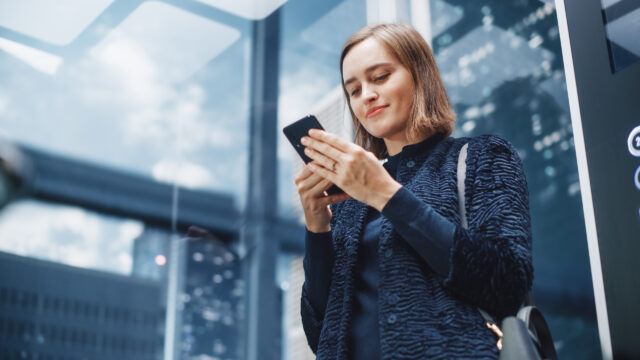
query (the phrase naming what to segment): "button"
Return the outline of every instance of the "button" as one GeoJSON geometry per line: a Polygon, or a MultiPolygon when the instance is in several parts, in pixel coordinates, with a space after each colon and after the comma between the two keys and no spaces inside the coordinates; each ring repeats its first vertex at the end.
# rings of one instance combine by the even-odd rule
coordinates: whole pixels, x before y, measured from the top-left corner
{"type": "Polygon", "coordinates": [[[632,156],[640,157],[640,126],[638,126],[632,130],[628,138],[628,149],[632,156]]]}
{"type": "Polygon", "coordinates": [[[640,190],[640,165],[636,170],[634,175],[634,179],[635,185],[638,190],[640,190]]]}
{"type": "Polygon", "coordinates": [[[389,304],[395,305],[396,304],[397,304],[399,300],[399,296],[396,294],[391,294],[388,299],[389,304]]]}
{"type": "Polygon", "coordinates": [[[406,166],[409,168],[411,168],[415,166],[415,161],[411,160],[409,160],[408,162],[407,160],[406,166]]]}
{"type": "Polygon", "coordinates": [[[384,252],[384,256],[388,258],[392,256],[393,255],[393,251],[392,249],[388,249],[384,252]]]}
{"type": "Polygon", "coordinates": [[[396,322],[397,320],[397,318],[395,314],[392,314],[388,316],[387,321],[390,324],[392,324],[396,322]]]}

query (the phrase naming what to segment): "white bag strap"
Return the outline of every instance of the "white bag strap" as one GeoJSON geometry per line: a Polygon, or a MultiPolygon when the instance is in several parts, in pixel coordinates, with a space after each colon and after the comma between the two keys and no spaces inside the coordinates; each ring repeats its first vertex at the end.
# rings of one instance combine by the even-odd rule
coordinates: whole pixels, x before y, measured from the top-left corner
{"type": "Polygon", "coordinates": [[[465,143],[460,150],[458,158],[457,175],[458,194],[459,212],[461,219],[461,223],[463,228],[468,229],[468,224],[466,215],[465,198],[465,189],[466,167],[466,163],[468,143],[465,143]]]}

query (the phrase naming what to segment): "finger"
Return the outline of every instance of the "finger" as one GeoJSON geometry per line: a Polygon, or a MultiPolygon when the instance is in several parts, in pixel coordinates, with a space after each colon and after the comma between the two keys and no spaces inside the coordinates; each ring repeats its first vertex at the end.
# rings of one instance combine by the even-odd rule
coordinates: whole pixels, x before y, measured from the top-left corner
{"type": "Polygon", "coordinates": [[[315,194],[324,194],[324,191],[331,187],[333,185],[329,180],[322,178],[321,177],[322,180],[315,185],[310,191],[315,194]]]}
{"type": "Polygon", "coordinates": [[[306,147],[304,151],[307,156],[319,163],[324,167],[328,169],[335,170],[334,167],[336,163],[336,161],[313,149],[308,147],[306,147]]]}
{"type": "Polygon", "coordinates": [[[310,177],[319,177],[319,175],[312,173],[314,172],[310,169],[308,164],[305,164],[302,168],[298,173],[296,177],[297,181],[303,181],[310,177]]]}
{"type": "Polygon", "coordinates": [[[300,190],[306,191],[312,189],[317,186],[317,185],[323,181],[328,181],[321,176],[312,172],[311,170],[306,170],[309,171],[311,175],[305,179],[301,181],[298,185],[300,190]]]}
{"type": "Polygon", "coordinates": [[[313,138],[321,141],[328,144],[342,152],[349,152],[352,148],[353,144],[345,140],[334,134],[329,133],[325,131],[317,129],[311,129],[309,132],[309,136],[313,138]]]}
{"type": "Polygon", "coordinates": [[[322,199],[323,203],[323,206],[327,206],[336,203],[351,199],[351,198],[352,197],[345,193],[341,193],[339,194],[329,195],[322,199]]]}
{"type": "Polygon", "coordinates": [[[331,145],[320,140],[315,139],[308,137],[303,137],[301,141],[303,145],[307,148],[311,148],[319,152],[333,160],[339,162],[345,154],[341,151],[331,145]]]}
{"type": "Polygon", "coordinates": [[[315,161],[308,164],[310,170],[335,184],[336,176],[335,172],[330,171],[327,169],[318,164],[315,161]]]}
{"type": "Polygon", "coordinates": [[[297,177],[301,178],[302,179],[306,178],[312,175],[314,173],[305,165],[306,166],[302,166],[301,170],[298,173],[297,177]]]}
{"type": "Polygon", "coordinates": [[[294,179],[294,183],[297,184],[305,180],[309,177],[315,174],[305,165],[302,168],[297,174],[294,179]]]}

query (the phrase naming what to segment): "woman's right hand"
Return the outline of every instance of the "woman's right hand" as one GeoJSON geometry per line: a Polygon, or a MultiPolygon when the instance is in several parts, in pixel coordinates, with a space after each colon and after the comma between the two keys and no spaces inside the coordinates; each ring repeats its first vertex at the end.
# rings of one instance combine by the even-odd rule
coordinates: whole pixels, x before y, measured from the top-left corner
{"type": "Polygon", "coordinates": [[[329,181],[314,173],[305,165],[294,179],[301,202],[304,213],[306,226],[308,230],[315,233],[319,233],[331,231],[330,223],[332,215],[328,205],[349,199],[349,195],[343,193],[331,195],[325,195],[324,191],[334,185],[329,181]]]}

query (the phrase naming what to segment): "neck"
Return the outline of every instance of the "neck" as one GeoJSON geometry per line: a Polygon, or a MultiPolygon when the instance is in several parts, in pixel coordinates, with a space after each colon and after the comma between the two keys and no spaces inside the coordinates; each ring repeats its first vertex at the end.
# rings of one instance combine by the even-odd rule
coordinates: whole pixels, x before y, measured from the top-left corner
{"type": "Polygon", "coordinates": [[[419,143],[431,136],[429,135],[424,135],[419,137],[413,141],[408,140],[406,136],[402,138],[398,139],[391,139],[383,138],[387,150],[388,156],[393,156],[401,152],[404,146],[419,143]]]}

